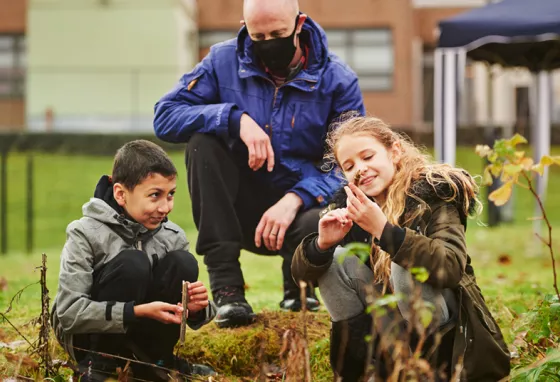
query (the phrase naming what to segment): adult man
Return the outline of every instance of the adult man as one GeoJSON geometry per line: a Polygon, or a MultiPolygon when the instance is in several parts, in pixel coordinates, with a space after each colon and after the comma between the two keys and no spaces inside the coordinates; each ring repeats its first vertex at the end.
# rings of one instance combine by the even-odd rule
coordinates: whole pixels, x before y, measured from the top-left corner
{"type": "MultiPolygon", "coordinates": [[[[306,235],[317,230],[319,209],[341,184],[334,173],[323,170],[320,163],[324,152],[324,138],[331,122],[343,112],[354,110],[364,113],[363,102],[355,73],[336,57],[329,54],[324,31],[304,14],[299,12],[298,0],[245,0],[243,25],[237,38],[213,46],[207,56],[189,73],[183,76],[178,85],[156,104],[154,124],[156,135],[161,139],[172,142],[188,142],[186,157],[194,221],[199,231],[196,252],[203,255],[210,275],[210,284],[214,299],[219,308],[215,321],[221,327],[241,326],[252,322],[254,314],[244,295],[244,281],[239,262],[241,248],[260,254],[279,254],[283,256],[284,298],[280,304],[283,309],[300,310],[299,287],[292,280],[290,268],[293,251],[306,235]]],[[[310,289],[306,302],[309,309],[318,309],[318,302],[310,289]]]]}

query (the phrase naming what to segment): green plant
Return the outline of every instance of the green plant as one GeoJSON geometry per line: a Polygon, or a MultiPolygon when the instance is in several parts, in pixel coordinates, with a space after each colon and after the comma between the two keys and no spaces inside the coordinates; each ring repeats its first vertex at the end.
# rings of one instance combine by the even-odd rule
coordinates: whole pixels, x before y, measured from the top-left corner
{"type": "Polygon", "coordinates": [[[521,150],[516,146],[528,143],[523,136],[517,134],[510,139],[504,139],[496,140],[492,148],[486,145],[476,145],[476,153],[483,158],[487,159],[490,163],[484,168],[483,179],[484,185],[491,185],[498,176],[504,184],[492,192],[488,198],[497,206],[503,205],[510,199],[514,185],[524,188],[530,191],[538,203],[542,216],[532,219],[537,220],[543,220],[548,228],[548,236],[546,239],[538,233],[534,234],[548,247],[552,263],[553,275],[553,284],[556,294],[560,300],[560,294],[557,283],[556,267],[552,239],[552,226],[548,217],[541,198],[534,187],[533,177],[537,175],[542,176],[546,167],[553,165],[560,165],[560,156],[543,156],[537,164],[531,158],[526,156],[526,152],[521,150]]]}

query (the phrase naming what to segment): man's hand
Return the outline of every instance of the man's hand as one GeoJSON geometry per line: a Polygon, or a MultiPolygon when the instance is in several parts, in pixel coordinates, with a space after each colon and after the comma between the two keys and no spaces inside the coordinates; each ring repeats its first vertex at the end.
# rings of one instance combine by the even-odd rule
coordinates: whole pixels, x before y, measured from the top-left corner
{"type": "Polygon", "coordinates": [[[298,211],[303,203],[302,199],[294,193],[288,193],[264,213],[256,229],[255,236],[255,245],[260,248],[262,239],[266,247],[272,251],[278,251],[282,248],[286,231],[292,223],[296,216],[298,211]]]}
{"type": "Polygon", "coordinates": [[[148,303],[134,306],[134,312],[136,317],[143,317],[152,319],[156,320],[165,324],[180,324],[181,322],[183,309],[181,306],[177,305],[170,304],[159,301],[155,301],[148,303]]]}
{"type": "Polygon", "coordinates": [[[274,152],[269,137],[257,123],[247,114],[243,114],[240,121],[240,139],[247,145],[249,156],[248,166],[255,171],[261,168],[266,160],[267,162],[267,168],[270,173],[273,169],[274,165],[274,152]]]}
{"type": "Polygon", "coordinates": [[[201,281],[197,281],[189,284],[188,288],[189,302],[187,306],[189,312],[194,313],[201,311],[209,305],[208,297],[208,293],[207,289],[201,281]]]}

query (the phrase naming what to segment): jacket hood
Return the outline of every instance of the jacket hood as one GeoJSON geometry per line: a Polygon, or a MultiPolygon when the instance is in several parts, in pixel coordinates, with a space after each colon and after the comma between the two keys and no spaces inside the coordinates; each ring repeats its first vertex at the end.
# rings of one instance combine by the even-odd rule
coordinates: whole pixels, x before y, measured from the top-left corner
{"type": "MultiPolygon", "coordinates": [[[[326,32],[308,16],[307,16],[300,35],[300,39],[305,43],[309,50],[307,68],[305,71],[314,76],[319,76],[326,66],[329,56],[326,32]]],[[[255,69],[259,67],[258,59],[254,53],[252,40],[249,36],[246,26],[243,26],[238,33],[237,40],[237,52],[240,63],[255,69]]]]}
{"type": "Polygon", "coordinates": [[[83,216],[94,219],[109,226],[115,231],[124,239],[131,242],[139,240],[143,240],[153,235],[160,229],[161,225],[155,230],[149,230],[143,226],[125,215],[124,209],[118,205],[113,196],[113,184],[109,176],[103,175],[99,181],[96,187],[93,198],[88,202],[84,204],[82,208],[83,216]]]}
{"type": "MultiPolygon", "coordinates": [[[[427,180],[425,176],[421,176],[419,179],[413,182],[409,190],[412,195],[419,199],[423,200],[427,205],[431,206],[436,204],[453,196],[453,191],[451,185],[445,182],[439,183],[435,187],[427,180]]],[[[463,208],[465,198],[465,194],[460,182],[452,175],[451,177],[459,189],[459,194],[452,202],[457,208],[460,214],[462,223],[466,228],[466,221],[467,217],[475,214],[476,208],[476,201],[473,197],[469,201],[469,209],[466,214],[463,208]]],[[[342,208],[346,207],[346,203],[347,197],[343,187],[334,194],[330,204],[335,204],[337,208],[342,208]]],[[[407,197],[405,208],[405,214],[418,206],[418,200],[412,197],[407,197]]]]}

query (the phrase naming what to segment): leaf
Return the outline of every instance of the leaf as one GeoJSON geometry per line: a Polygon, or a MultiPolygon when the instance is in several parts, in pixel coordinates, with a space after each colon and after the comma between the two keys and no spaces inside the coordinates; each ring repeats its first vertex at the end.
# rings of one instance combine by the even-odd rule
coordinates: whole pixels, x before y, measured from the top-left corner
{"type": "Polygon", "coordinates": [[[427,328],[430,324],[432,321],[433,317],[433,313],[430,309],[426,308],[425,308],[420,311],[420,320],[424,328],[427,328]]]}
{"type": "Polygon", "coordinates": [[[483,173],[483,184],[488,186],[492,184],[493,183],[493,179],[491,171],[491,166],[486,166],[483,173]]]}
{"type": "Polygon", "coordinates": [[[549,166],[554,164],[559,165],[560,165],[560,156],[554,156],[554,157],[547,155],[546,155],[541,158],[540,163],[544,165],[545,166],[549,166]]]}
{"type": "Polygon", "coordinates": [[[429,277],[429,273],[426,268],[422,267],[414,267],[410,269],[410,273],[414,276],[415,279],[421,283],[424,283],[429,277]]]}
{"type": "Polygon", "coordinates": [[[520,165],[514,164],[505,164],[503,168],[504,174],[510,175],[512,176],[520,173],[523,169],[524,168],[520,165]]]}
{"type": "Polygon", "coordinates": [[[541,176],[543,176],[545,167],[546,166],[541,163],[535,165],[533,165],[531,169],[533,171],[537,173],[541,176]]]}
{"type": "Polygon", "coordinates": [[[501,206],[505,204],[510,198],[512,193],[513,181],[510,181],[506,183],[501,187],[491,193],[488,197],[489,200],[493,202],[497,206],[501,206]]]}
{"type": "Polygon", "coordinates": [[[476,154],[483,158],[487,157],[491,152],[492,154],[492,149],[487,145],[476,145],[475,150],[476,154]]]}
{"type": "Polygon", "coordinates": [[[517,133],[512,137],[512,138],[507,141],[508,144],[514,147],[519,144],[524,144],[528,143],[527,139],[521,135],[517,133]]]}
{"type": "Polygon", "coordinates": [[[511,256],[507,254],[501,254],[498,258],[498,260],[499,264],[504,265],[509,265],[512,263],[511,256]]]}
{"type": "Polygon", "coordinates": [[[533,166],[534,162],[532,158],[523,158],[521,161],[521,166],[522,166],[524,170],[528,171],[531,170],[532,166],[533,166]]]}
{"type": "Polygon", "coordinates": [[[8,283],[6,278],[5,277],[1,277],[0,280],[0,292],[3,292],[7,290],[8,288],[8,283]]]}
{"type": "Polygon", "coordinates": [[[352,242],[344,246],[347,251],[343,256],[338,257],[341,264],[347,256],[351,255],[355,255],[359,257],[361,261],[365,263],[369,257],[371,250],[371,248],[369,244],[358,242],[352,242]]]}
{"type": "Polygon", "coordinates": [[[494,177],[498,177],[500,174],[502,170],[502,166],[501,166],[497,164],[493,164],[489,166],[491,172],[494,177]]]}

